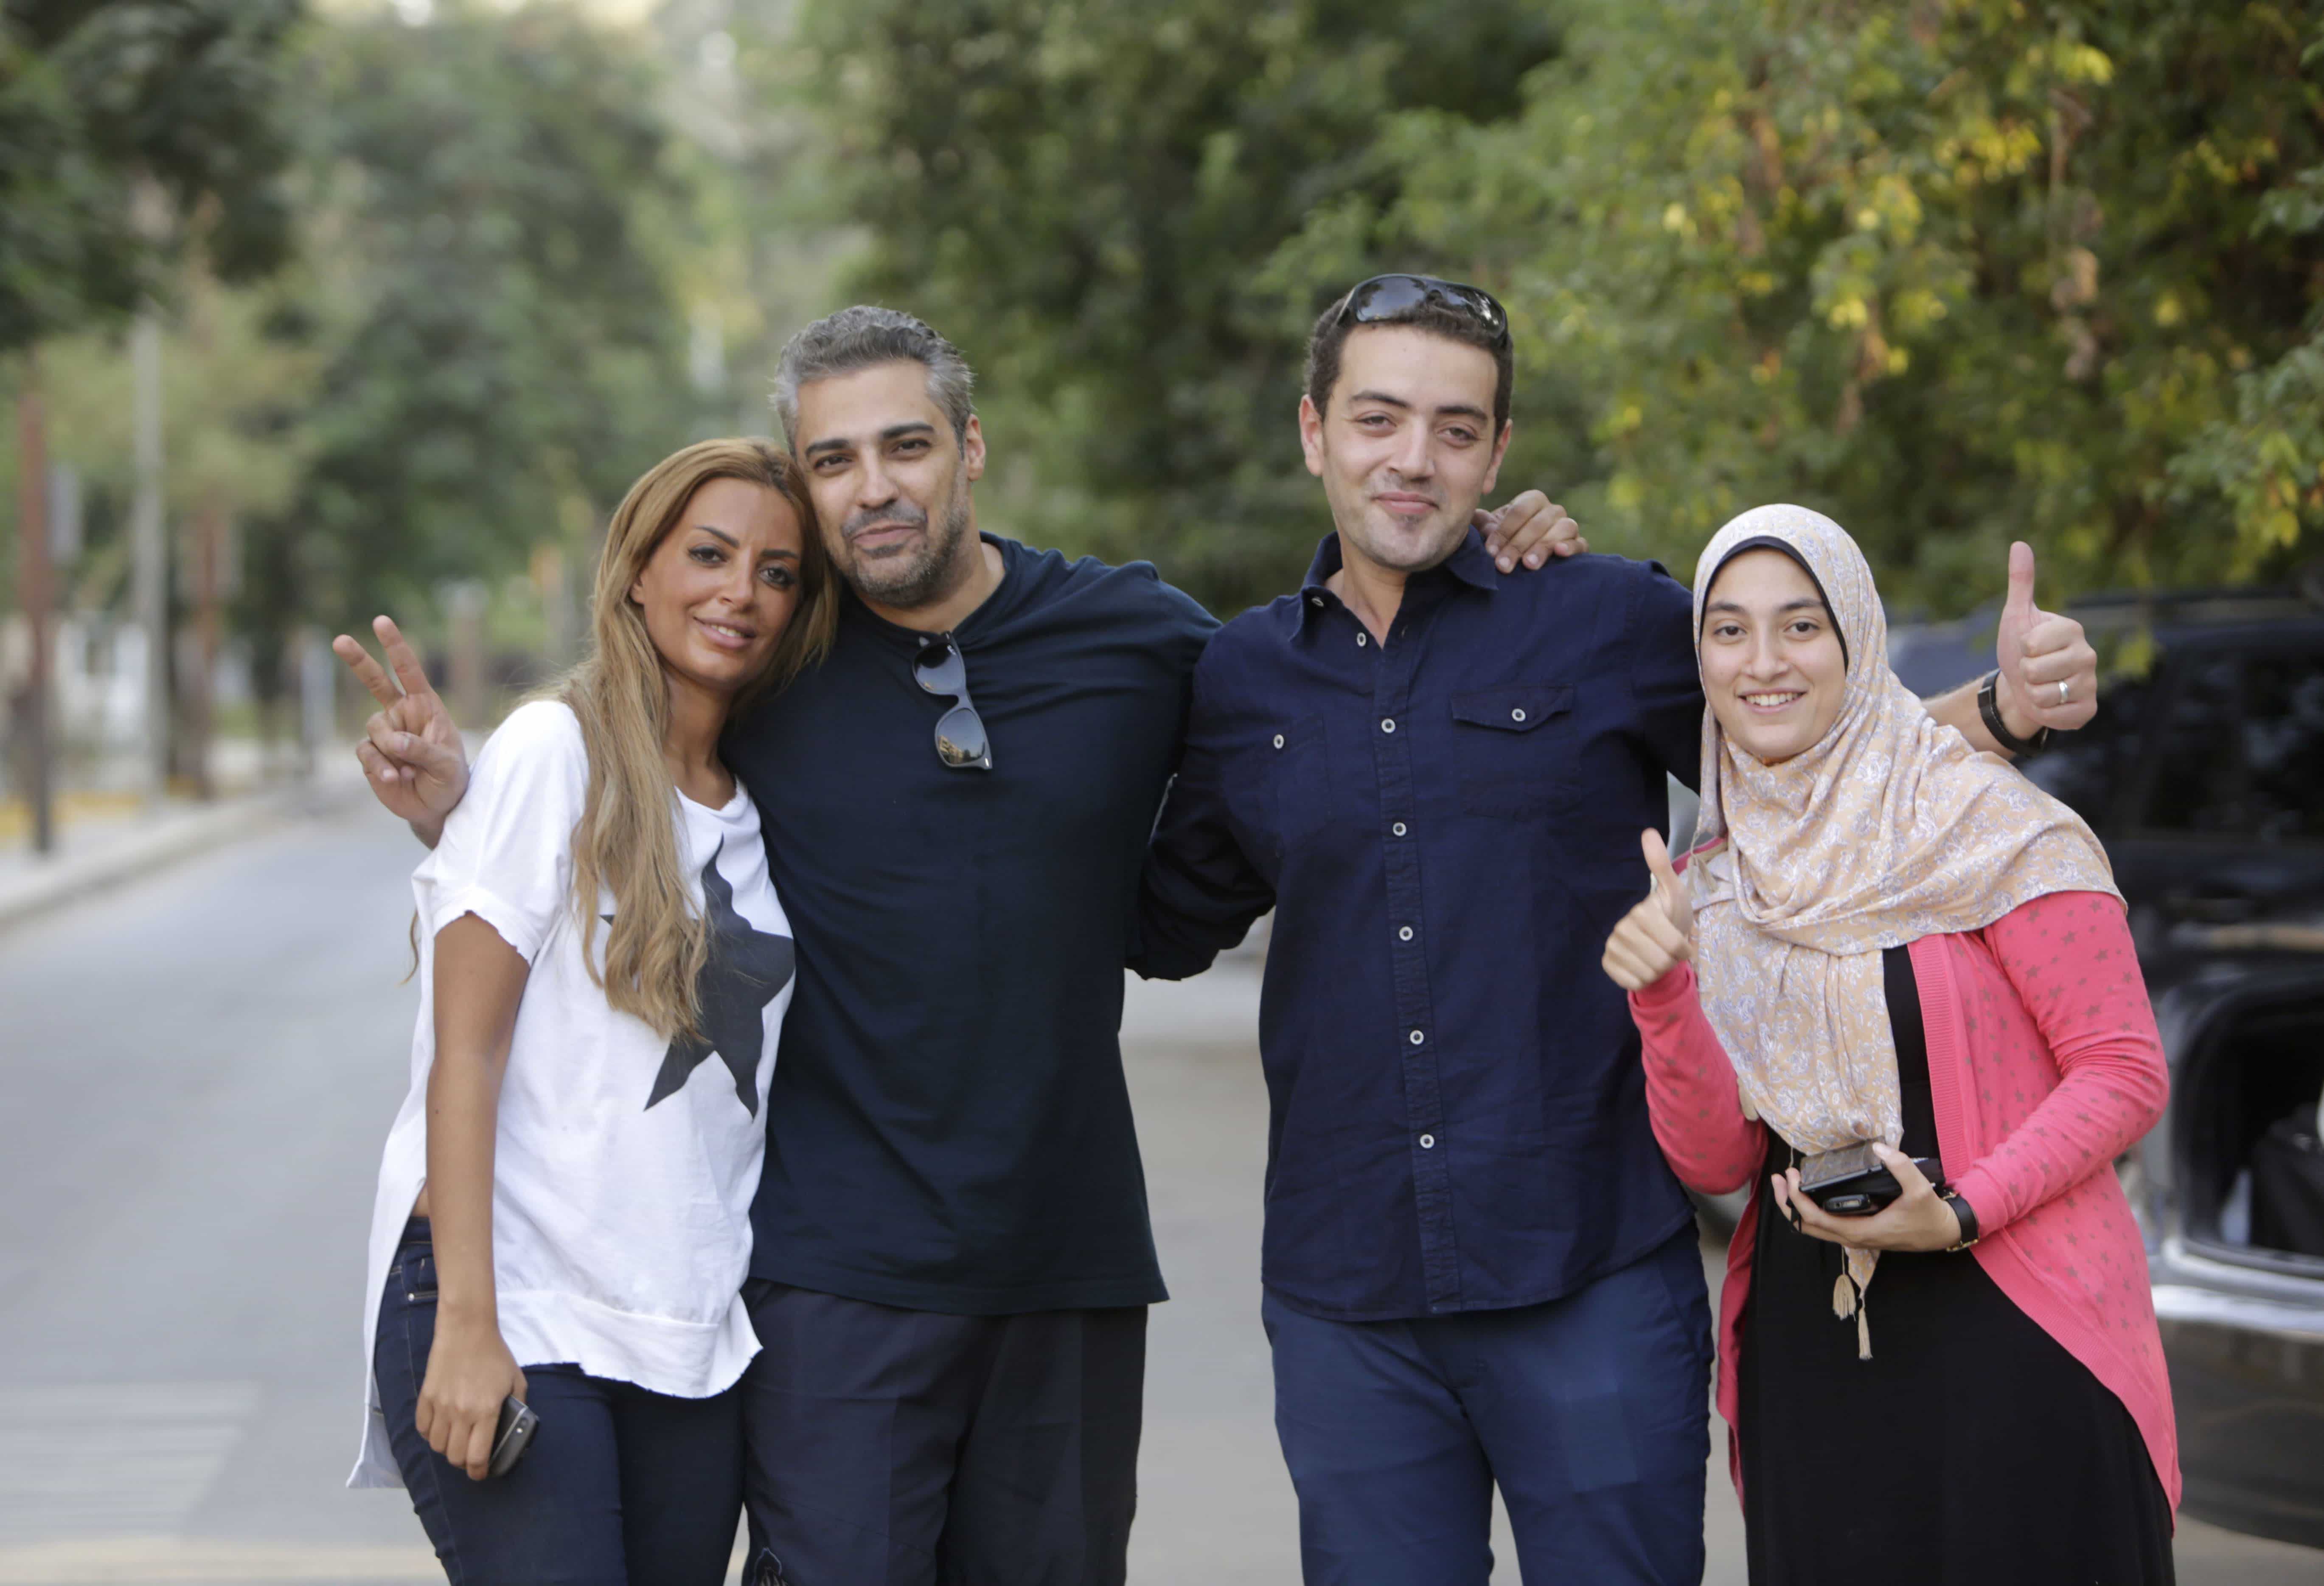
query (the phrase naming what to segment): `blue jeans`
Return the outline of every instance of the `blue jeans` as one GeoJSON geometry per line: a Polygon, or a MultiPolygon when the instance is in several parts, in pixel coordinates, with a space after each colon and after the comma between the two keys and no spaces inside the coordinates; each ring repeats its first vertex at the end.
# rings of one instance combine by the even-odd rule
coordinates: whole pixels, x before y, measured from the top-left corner
{"type": "Polygon", "coordinates": [[[1561,1299],[1538,1305],[1407,1321],[1343,1322],[1312,1317],[1268,1294],[1262,1310],[1274,1356],[1277,1432],[1299,1501],[1304,1578],[1308,1586],[1484,1586],[1490,1573],[1490,1498],[1498,1483],[1509,1513],[1522,1578],[1530,1586],[1699,1586],[1702,1573],[1711,1332],[1706,1285],[1692,1228],[1651,1254],[1561,1299]]]}
{"type": "Polygon", "coordinates": [[[733,1389],[704,1400],[680,1398],[587,1375],[571,1365],[527,1365],[528,1401],[542,1423],[527,1454],[509,1474],[477,1482],[430,1449],[416,1430],[416,1407],[432,1340],[437,1308],[435,1268],[426,1220],[413,1219],[390,1267],[374,1341],[374,1372],[393,1452],[418,1514],[452,1586],[718,1586],[725,1578],[740,1514],[742,1461],[739,1395],[733,1389]]]}

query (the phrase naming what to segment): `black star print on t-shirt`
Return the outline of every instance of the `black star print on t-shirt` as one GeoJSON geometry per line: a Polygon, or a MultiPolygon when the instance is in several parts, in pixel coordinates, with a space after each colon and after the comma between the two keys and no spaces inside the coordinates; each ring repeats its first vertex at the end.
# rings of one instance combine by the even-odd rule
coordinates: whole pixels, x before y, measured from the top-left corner
{"type": "Polygon", "coordinates": [[[732,888],[717,869],[715,850],[701,873],[709,927],[708,952],[697,979],[700,1034],[679,1035],[670,1043],[646,1106],[648,1109],[683,1088],[696,1067],[715,1052],[724,1061],[742,1105],[754,1117],[757,1108],[756,1079],[764,1037],[763,1010],[790,980],[794,971],[794,944],[790,938],[757,932],[733,907],[732,888]]]}

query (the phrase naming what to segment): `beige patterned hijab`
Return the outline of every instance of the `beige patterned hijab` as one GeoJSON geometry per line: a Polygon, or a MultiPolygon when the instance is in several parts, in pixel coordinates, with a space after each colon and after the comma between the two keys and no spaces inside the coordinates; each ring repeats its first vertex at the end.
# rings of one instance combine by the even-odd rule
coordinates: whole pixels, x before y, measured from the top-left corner
{"type": "MultiPolygon", "coordinates": [[[[1937,723],[1888,668],[1885,618],[1865,557],[1840,524],[1804,508],[1779,504],[1749,510],[1724,525],[1700,557],[1693,591],[1698,637],[1710,584],[1727,560],[1749,541],[1774,541],[1794,552],[1821,586],[1849,657],[1842,705],[1834,724],[1813,747],[1782,763],[1763,763],[1727,739],[1708,707],[1703,719],[1698,853],[1684,876],[1698,923],[1697,969],[1702,1007],[1733,1062],[1744,1106],[1803,1154],[1877,1139],[1895,1146],[1902,1136],[1897,1059],[1885,998],[1881,951],[1928,935],[1978,931],[2039,895],[2065,891],[2118,893],[2104,850],[2084,821],[1996,757],[1973,751],[1960,732],[1937,723]]],[[[1849,1266],[1859,1302],[1875,1254],[1850,1248],[1849,1266]]]]}

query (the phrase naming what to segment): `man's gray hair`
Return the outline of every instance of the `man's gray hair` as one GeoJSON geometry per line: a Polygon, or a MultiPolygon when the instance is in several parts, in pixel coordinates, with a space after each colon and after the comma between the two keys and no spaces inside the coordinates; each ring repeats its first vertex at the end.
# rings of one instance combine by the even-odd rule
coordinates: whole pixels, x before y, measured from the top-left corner
{"type": "Polygon", "coordinates": [[[972,415],[973,372],[956,348],[918,319],[897,310],[861,304],[845,308],[804,327],[788,339],[780,355],[772,399],[791,450],[798,450],[798,390],[802,385],[892,362],[912,361],[927,368],[928,396],[945,413],[960,441],[972,415]]]}

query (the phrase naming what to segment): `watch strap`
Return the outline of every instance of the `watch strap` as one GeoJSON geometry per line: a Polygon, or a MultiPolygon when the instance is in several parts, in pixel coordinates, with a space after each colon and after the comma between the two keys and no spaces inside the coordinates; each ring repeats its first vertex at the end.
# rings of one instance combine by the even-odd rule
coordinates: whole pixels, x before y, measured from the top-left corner
{"type": "Polygon", "coordinates": [[[2030,756],[2047,747],[2051,737],[2051,729],[2043,726],[2031,739],[2019,737],[2008,729],[1997,704],[1998,671],[1987,673],[1978,691],[1977,700],[1981,719],[1995,740],[2015,756],[2021,757],[2030,756]]]}
{"type": "Polygon", "coordinates": [[[1950,1251],[1964,1250],[1976,1244],[1980,1237],[1979,1226],[1975,1212],[1965,1198],[1957,1191],[1949,1189],[1941,1192],[1940,1199],[1953,1210],[1962,1237],[1954,1245],[1945,1247],[1950,1251]]]}

